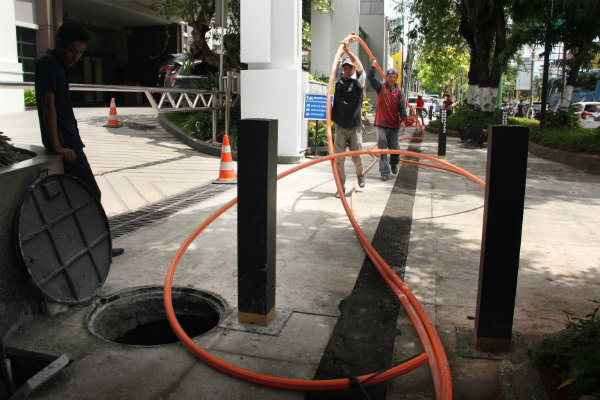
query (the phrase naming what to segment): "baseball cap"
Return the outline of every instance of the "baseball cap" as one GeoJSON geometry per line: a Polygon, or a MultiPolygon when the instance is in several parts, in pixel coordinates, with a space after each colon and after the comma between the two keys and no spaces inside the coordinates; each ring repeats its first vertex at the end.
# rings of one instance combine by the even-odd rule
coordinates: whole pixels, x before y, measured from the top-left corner
{"type": "Polygon", "coordinates": [[[398,70],[395,68],[389,68],[386,73],[386,76],[392,74],[398,75],[398,70]]]}
{"type": "Polygon", "coordinates": [[[349,56],[345,56],[342,60],[341,65],[349,65],[354,66],[354,65],[350,59],[350,57],[349,56]]]}

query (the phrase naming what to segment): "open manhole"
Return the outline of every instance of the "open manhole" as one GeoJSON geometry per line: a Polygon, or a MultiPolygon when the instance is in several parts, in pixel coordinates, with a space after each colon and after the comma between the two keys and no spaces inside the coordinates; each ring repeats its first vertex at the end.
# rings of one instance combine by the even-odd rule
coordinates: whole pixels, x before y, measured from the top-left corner
{"type": "MultiPolygon", "coordinates": [[[[87,328],[93,335],[110,342],[127,345],[144,346],[154,346],[179,342],[167,319],[164,307],[162,287],[148,287],[122,293],[101,301],[89,314],[87,320],[87,328]]],[[[172,299],[173,307],[179,323],[189,337],[196,337],[208,332],[219,325],[225,311],[224,302],[212,294],[188,288],[172,288],[172,299]]]]}

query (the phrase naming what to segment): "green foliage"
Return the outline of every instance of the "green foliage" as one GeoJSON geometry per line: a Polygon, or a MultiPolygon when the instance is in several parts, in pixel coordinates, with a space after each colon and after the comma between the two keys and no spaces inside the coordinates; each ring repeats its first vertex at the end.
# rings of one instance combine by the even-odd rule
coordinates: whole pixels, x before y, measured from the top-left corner
{"type": "Polygon", "coordinates": [[[363,97],[363,101],[361,107],[361,117],[363,121],[369,120],[367,119],[372,116],[371,112],[373,108],[372,104],[370,103],[369,99],[366,95],[363,97]]]}
{"type": "Polygon", "coordinates": [[[595,154],[600,154],[600,128],[592,129],[588,129],[580,127],[567,128],[564,126],[550,127],[546,126],[544,130],[538,127],[530,130],[530,140],[537,143],[550,147],[572,152],[583,152],[595,154]]]}
{"type": "MultiPolygon", "coordinates": [[[[540,128],[538,120],[512,117],[507,118],[509,125],[515,125],[528,126],[530,141],[549,147],[571,152],[582,152],[600,155],[600,128],[590,129],[579,126],[576,114],[574,123],[565,122],[566,117],[557,113],[547,114],[546,127],[540,128]]],[[[496,109],[495,113],[485,113],[474,107],[461,104],[454,107],[453,112],[447,119],[447,129],[458,131],[459,127],[470,124],[483,125],[490,125],[499,124],[501,120],[501,109],[496,109]]],[[[439,128],[439,120],[434,120],[429,123],[430,128],[439,128]]]]}
{"type": "Polygon", "coordinates": [[[363,26],[359,26],[359,35],[362,39],[366,39],[365,40],[369,38],[369,36],[366,31],[361,27],[363,26]]]}
{"type": "Polygon", "coordinates": [[[309,74],[309,79],[311,80],[327,83],[329,82],[329,76],[328,76],[324,74],[319,74],[315,75],[309,74]]]}
{"type": "Polygon", "coordinates": [[[13,145],[9,143],[12,140],[3,134],[4,132],[0,132],[0,166],[6,166],[15,162],[16,160],[16,151],[13,145]]]}
{"type": "MultiPolygon", "coordinates": [[[[177,112],[164,114],[167,119],[179,127],[182,131],[190,136],[200,140],[207,141],[212,139],[212,112],[208,111],[200,111],[191,113],[179,113],[177,112]]],[[[239,103],[238,103],[230,109],[229,139],[232,150],[237,150],[237,123],[241,116],[241,111],[239,103]]],[[[219,112],[217,120],[217,141],[221,142],[224,135],[225,125],[224,112],[219,112]]]]}
{"type": "Polygon", "coordinates": [[[202,140],[208,140],[212,138],[212,112],[198,112],[190,115],[188,119],[184,123],[182,127],[184,132],[193,137],[202,140]]]}
{"type": "Polygon", "coordinates": [[[35,90],[31,89],[24,89],[24,96],[25,106],[27,107],[36,106],[36,95],[35,90]]]}
{"type": "Polygon", "coordinates": [[[467,75],[469,68],[469,55],[463,48],[446,46],[439,49],[423,49],[416,58],[415,69],[419,71],[417,75],[421,83],[421,88],[428,93],[440,93],[440,84],[444,93],[450,93],[454,82],[455,85],[463,80],[463,83],[467,83],[467,75]]]}
{"type": "Polygon", "coordinates": [[[567,315],[566,326],[569,330],[567,334],[559,335],[546,339],[539,343],[528,348],[529,355],[536,361],[537,365],[543,368],[553,368],[559,365],[566,365],[559,377],[563,382],[573,378],[573,384],[568,385],[565,390],[570,392],[570,398],[578,399],[585,395],[600,396],[600,344],[600,317],[598,313],[600,309],[600,302],[591,300],[595,305],[594,310],[583,318],[574,316],[573,312],[563,311],[567,315]]]}
{"type": "Polygon", "coordinates": [[[563,127],[574,128],[579,126],[579,116],[574,112],[576,111],[572,108],[566,112],[559,110],[556,112],[547,114],[546,119],[546,127],[563,127]]]}
{"type": "MultiPolygon", "coordinates": [[[[317,146],[327,146],[327,132],[326,130],[327,126],[326,121],[318,121],[317,146]]],[[[308,123],[308,147],[315,147],[315,133],[317,126],[317,121],[309,120],[308,123]]]]}

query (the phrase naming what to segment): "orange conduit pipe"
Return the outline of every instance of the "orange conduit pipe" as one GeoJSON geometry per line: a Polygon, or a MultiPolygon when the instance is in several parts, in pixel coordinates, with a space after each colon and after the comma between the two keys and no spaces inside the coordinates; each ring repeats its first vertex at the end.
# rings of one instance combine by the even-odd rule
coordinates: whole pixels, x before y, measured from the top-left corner
{"type": "MultiPolygon", "coordinates": [[[[220,216],[238,202],[236,197],[222,206],[204,221],[186,238],[177,251],[168,269],[164,285],[164,304],[167,318],[174,332],[178,338],[187,349],[202,361],[216,369],[233,377],[261,385],[283,389],[305,391],[341,390],[350,388],[352,384],[350,378],[345,378],[329,380],[305,380],[276,377],[258,373],[241,368],[226,362],[214,356],[196,344],[185,332],[177,320],[172,303],[172,290],[175,271],[187,249],[200,234],[205,229],[220,216]]],[[[469,173],[445,161],[423,154],[400,150],[362,150],[329,155],[301,164],[279,174],[276,179],[282,179],[305,168],[337,158],[364,154],[376,156],[382,153],[402,155],[426,159],[445,166],[448,171],[470,178],[483,185],[483,182],[469,173]]],[[[422,353],[409,360],[395,366],[380,374],[368,374],[357,377],[358,382],[366,386],[386,381],[407,373],[427,363],[430,355],[422,353]]],[[[386,281],[391,282],[395,274],[392,272],[383,276],[386,281]]],[[[408,314],[412,321],[418,313],[411,310],[408,314]]],[[[400,300],[403,305],[407,304],[407,296],[403,296],[400,300]]],[[[380,258],[373,249],[368,255],[380,258]]],[[[397,295],[401,288],[394,284],[394,291],[397,295]]],[[[425,163],[420,163],[427,166],[435,166],[425,163]]]]}
{"type": "MultiPolygon", "coordinates": [[[[452,395],[450,375],[447,360],[438,336],[427,314],[403,282],[389,267],[369,243],[348,206],[344,195],[341,200],[350,221],[361,243],[383,277],[393,290],[405,308],[415,328],[426,351],[383,372],[364,375],[356,378],[360,384],[367,386],[395,378],[428,363],[432,372],[437,399],[450,399],[452,395]]],[[[231,376],[262,385],[284,389],[305,391],[314,390],[322,391],[348,389],[353,385],[352,379],[347,378],[328,380],[306,380],[282,378],[261,374],[238,367],[217,358],[201,348],[187,335],[178,322],[172,304],[172,288],[175,271],[186,250],[202,231],[227,210],[237,203],[237,197],[221,207],[198,226],[182,244],[176,253],[168,269],[164,287],[164,303],[167,318],[175,334],[187,349],[207,364],[231,376]]],[[[426,166],[434,167],[461,175],[484,185],[482,181],[471,174],[447,162],[423,154],[400,150],[370,150],[353,151],[329,155],[292,168],[278,175],[278,180],[298,171],[321,162],[331,160],[335,179],[339,191],[341,187],[335,166],[335,158],[366,154],[375,157],[380,154],[396,154],[426,159],[440,165],[417,162],[410,160],[400,159],[404,162],[411,162],[426,166]]],[[[328,108],[328,136],[330,153],[332,153],[331,140],[329,106],[328,108]]],[[[335,65],[340,55],[339,49],[334,64],[335,65]]],[[[330,100],[330,93],[328,93],[328,103],[330,100]]],[[[331,78],[329,90],[331,90],[331,78]]]]}

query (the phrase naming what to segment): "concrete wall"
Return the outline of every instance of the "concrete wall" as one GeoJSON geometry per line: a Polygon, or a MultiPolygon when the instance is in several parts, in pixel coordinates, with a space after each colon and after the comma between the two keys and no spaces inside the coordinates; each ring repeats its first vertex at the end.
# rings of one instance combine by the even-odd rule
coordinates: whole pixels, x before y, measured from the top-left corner
{"type": "Polygon", "coordinates": [[[304,131],[307,123],[302,119],[303,88],[307,87],[308,74],[301,71],[301,0],[241,0],[241,61],[248,64],[248,70],[241,71],[241,118],[265,118],[278,120],[278,162],[298,162],[301,157],[300,152],[306,147],[304,131]]]}
{"type": "Polygon", "coordinates": [[[40,146],[21,146],[38,154],[36,157],[5,167],[0,167],[0,186],[2,190],[2,196],[0,196],[0,261],[0,277],[0,336],[4,337],[9,330],[32,316],[41,312],[41,305],[42,295],[32,284],[28,272],[17,256],[16,233],[14,228],[15,216],[22,202],[23,197],[28,187],[40,176],[63,173],[62,157],[47,152],[40,146]]]}
{"type": "MultiPolygon", "coordinates": [[[[0,81],[22,82],[22,69],[21,65],[18,61],[16,39],[15,4],[13,0],[0,0],[0,8],[2,11],[0,14],[0,81]]],[[[6,113],[24,110],[24,99],[23,90],[11,89],[0,89],[1,93],[0,98],[0,113],[6,113]]]]}

